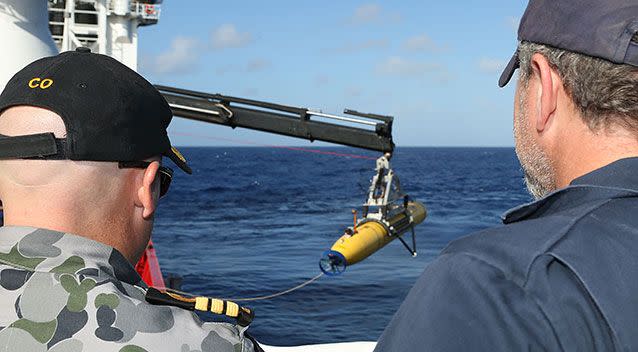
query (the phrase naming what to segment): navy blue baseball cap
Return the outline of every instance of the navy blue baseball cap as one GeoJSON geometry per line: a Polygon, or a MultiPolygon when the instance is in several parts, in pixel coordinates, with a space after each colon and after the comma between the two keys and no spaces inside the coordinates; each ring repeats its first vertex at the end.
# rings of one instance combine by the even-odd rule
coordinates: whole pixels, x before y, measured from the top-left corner
{"type": "MultiPolygon", "coordinates": [[[[565,50],[603,59],[617,64],[638,65],[638,0],[530,0],[525,13],[522,18],[518,32],[518,41],[526,41],[546,45],[565,50]]],[[[503,87],[508,84],[519,64],[518,54],[516,52],[502,74],[499,81],[499,86],[503,87]]]]}

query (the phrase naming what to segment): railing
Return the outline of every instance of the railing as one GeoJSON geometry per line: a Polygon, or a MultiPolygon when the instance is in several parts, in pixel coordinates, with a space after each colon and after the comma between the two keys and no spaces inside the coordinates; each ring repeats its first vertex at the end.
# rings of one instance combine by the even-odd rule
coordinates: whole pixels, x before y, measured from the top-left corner
{"type": "Polygon", "coordinates": [[[157,4],[151,4],[135,2],[136,3],[132,3],[131,9],[133,17],[137,17],[141,25],[145,25],[154,24],[158,22],[160,18],[161,12],[161,6],[157,4]]]}

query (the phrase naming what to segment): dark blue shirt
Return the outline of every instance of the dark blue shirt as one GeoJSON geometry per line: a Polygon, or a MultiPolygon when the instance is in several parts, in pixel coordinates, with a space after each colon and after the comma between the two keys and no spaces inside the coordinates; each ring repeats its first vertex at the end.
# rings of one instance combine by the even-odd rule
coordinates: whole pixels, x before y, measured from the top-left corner
{"type": "Polygon", "coordinates": [[[379,340],[375,352],[451,351],[638,351],[638,157],[618,161],[574,180],[570,186],[535,202],[513,209],[504,216],[504,225],[477,233],[451,243],[433,263],[429,265],[410,292],[379,340]]]}

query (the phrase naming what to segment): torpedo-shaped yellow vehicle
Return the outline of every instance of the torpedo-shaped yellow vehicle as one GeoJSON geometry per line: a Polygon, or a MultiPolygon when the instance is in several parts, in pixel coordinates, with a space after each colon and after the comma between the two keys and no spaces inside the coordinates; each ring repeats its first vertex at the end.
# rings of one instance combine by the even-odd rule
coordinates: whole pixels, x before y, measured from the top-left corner
{"type": "Polygon", "coordinates": [[[341,274],[347,266],[355,264],[365,259],[395,239],[399,239],[413,256],[417,255],[416,249],[415,226],[423,222],[427,215],[427,210],[423,204],[410,198],[402,192],[399,179],[390,167],[391,153],[386,153],[376,161],[376,174],[372,180],[367,201],[363,207],[363,216],[360,220],[356,220],[356,212],[353,226],[346,229],[344,235],[335,242],[331,249],[325,252],[320,260],[319,265],[322,272],[332,276],[341,274]],[[412,247],[408,245],[402,237],[409,230],[412,234],[412,247]],[[370,209],[377,209],[371,213],[370,209]]]}

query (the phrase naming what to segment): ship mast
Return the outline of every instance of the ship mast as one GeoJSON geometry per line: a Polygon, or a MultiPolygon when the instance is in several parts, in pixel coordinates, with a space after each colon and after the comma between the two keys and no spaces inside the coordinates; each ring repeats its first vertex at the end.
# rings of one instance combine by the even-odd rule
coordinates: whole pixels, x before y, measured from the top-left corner
{"type": "Polygon", "coordinates": [[[161,12],[161,1],[101,0],[49,0],[49,27],[53,38],[60,51],[69,51],[81,46],[90,48],[93,52],[110,56],[137,71],[138,59],[138,27],[158,24],[161,12]]]}

